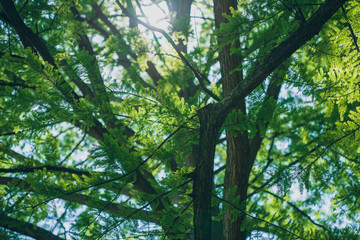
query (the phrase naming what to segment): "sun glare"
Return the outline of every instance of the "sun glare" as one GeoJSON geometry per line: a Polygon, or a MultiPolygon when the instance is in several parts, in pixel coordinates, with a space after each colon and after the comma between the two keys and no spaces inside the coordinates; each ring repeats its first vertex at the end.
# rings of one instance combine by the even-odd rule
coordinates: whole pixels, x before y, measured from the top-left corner
{"type": "Polygon", "coordinates": [[[169,24],[169,16],[168,7],[167,7],[165,2],[158,3],[154,3],[154,1],[143,1],[141,9],[141,14],[139,18],[153,26],[160,28],[164,30],[168,30],[169,24]]]}

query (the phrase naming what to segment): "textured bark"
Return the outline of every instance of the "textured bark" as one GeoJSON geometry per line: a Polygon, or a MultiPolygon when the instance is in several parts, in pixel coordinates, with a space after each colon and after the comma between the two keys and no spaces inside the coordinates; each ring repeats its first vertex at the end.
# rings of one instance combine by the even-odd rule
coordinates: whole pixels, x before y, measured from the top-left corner
{"type": "Polygon", "coordinates": [[[331,17],[347,0],[327,0],[308,21],[303,24],[283,42],[277,47],[251,72],[242,80],[237,85],[223,100],[215,105],[209,105],[198,112],[200,121],[200,136],[199,155],[195,173],[194,186],[194,225],[195,239],[211,240],[211,216],[210,212],[211,206],[211,190],[213,183],[212,174],[215,148],[216,144],[216,139],[214,142],[215,130],[218,131],[226,116],[231,110],[238,106],[243,99],[260,84],[265,80],[265,78],[284,62],[289,57],[306,42],[319,33],[322,27],[331,17]],[[204,132],[209,130],[211,133],[204,132]]]}
{"type": "MultiPolygon", "coordinates": [[[[247,195],[248,181],[250,173],[249,146],[248,132],[246,130],[242,132],[236,131],[234,136],[230,131],[226,131],[227,153],[224,186],[224,200],[231,202],[230,195],[230,191],[236,187],[235,195],[240,195],[240,201],[246,200],[247,195]]],[[[242,70],[233,72],[231,71],[242,66],[242,57],[237,54],[231,54],[230,50],[231,46],[230,44],[224,47],[220,52],[220,58],[221,74],[223,82],[223,90],[224,96],[228,96],[233,89],[237,86],[242,79],[242,70]]],[[[233,214],[231,214],[232,208],[230,208],[223,214],[223,239],[237,239],[241,240],[246,238],[246,232],[241,232],[240,227],[243,221],[244,215],[238,217],[234,220],[233,214]]],[[[220,28],[220,23],[227,21],[223,14],[230,15],[230,7],[237,9],[237,0],[232,0],[226,1],[214,0],[214,6],[215,22],[216,28],[220,28]]],[[[237,110],[241,110],[242,114],[246,114],[245,101],[243,98],[235,108],[237,110]]],[[[238,47],[241,43],[237,40],[234,47],[238,47]]],[[[219,38],[219,43],[221,43],[221,38],[219,38]]],[[[235,124],[235,122],[229,124],[235,124]]]]}
{"type": "MultiPolygon", "coordinates": [[[[247,196],[248,182],[251,168],[250,164],[249,155],[249,146],[247,136],[247,134],[243,134],[237,137],[234,136],[227,131],[227,159],[225,172],[224,189],[224,199],[230,202],[234,201],[231,199],[230,192],[235,188],[235,195],[240,197],[240,202],[245,201],[247,196]]],[[[246,232],[241,232],[240,229],[242,223],[245,216],[244,215],[238,216],[234,221],[232,213],[231,215],[232,208],[230,208],[224,212],[223,219],[223,239],[240,239],[238,240],[246,239],[246,232]]],[[[242,205],[245,211],[246,206],[242,205]]]]}
{"type": "Polygon", "coordinates": [[[212,236],[211,235],[211,200],[213,185],[213,173],[215,149],[219,134],[219,132],[222,122],[218,121],[216,112],[217,110],[215,105],[207,105],[207,106],[199,110],[198,114],[200,122],[200,131],[199,154],[196,165],[193,190],[194,220],[194,231],[196,240],[210,240],[212,236]]]}
{"type": "Polygon", "coordinates": [[[322,4],[315,14],[298,28],[295,32],[290,35],[288,39],[283,42],[277,47],[271,51],[271,53],[267,55],[262,62],[258,64],[256,68],[251,71],[236,87],[234,90],[219,103],[219,117],[225,117],[233,108],[237,106],[240,100],[244,98],[260,84],[278,67],[299,48],[305,43],[319,33],[323,26],[337,11],[347,0],[329,0],[322,4]]]}

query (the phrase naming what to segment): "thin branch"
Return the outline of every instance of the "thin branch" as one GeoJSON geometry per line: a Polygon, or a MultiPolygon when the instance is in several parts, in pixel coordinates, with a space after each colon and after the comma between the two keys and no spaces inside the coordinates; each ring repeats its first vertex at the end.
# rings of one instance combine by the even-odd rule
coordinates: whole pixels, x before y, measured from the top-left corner
{"type": "Polygon", "coordinates": [[[148,29],[152,31],[158,32],[162,34],[165,38],[171,45],[173,47],[180,57],[182,61],[194,74],[199,81],[200,84],[203,90],[210,96],[214,99],[218,101],[222,100],[215,94],[208,89],[206,87],[204,82],[205,82],[209,81],[190,63],[182,53],[175,43],[167,33],[167,32],[162,29],[152,26],[142,21],[135,16],[129,13],[125,7],[121,4],[119,0],[116,0],[116,2],[121,9],[127,17],[135,19],[138,23],[139,23],[148,29]]]}
{"type": "MultiPolygon", "coordinates": [[[[123,214],[134,210],[135,209],[122,203],[113,203],[111,200],[110,202],[98,199],[94,199],[88,195],[74,193],[70,195],[65,193],[57,198],[63,200],[80,204],[85,205],[91,208],[99,209],[100,212],[105,211],[109,213],[112,213],[119,216],[125,216],[123,214]]],[[[6,177],[0,177],[0,185],[6,185],[12,182],[17,181],[17,186],[22,186],[22,190],[29,192],[37,192],[32,187],[30,183],[18,178],[6,177]],[[22,183],[23,185],[18,184],[22,183]]],[[[152,216],[152,212],[148,211],[143,212],[137,211],[142,213],[136,217],[137,220],[150,221],[158,224],[160,222],[156,218],[152,216]]],[[[59,188],[55,188],[53,189],[63,193],[63,190],[59,188]]],[[[11,213],[21,209],[16,209],[11,211],[11,213]]]]}
{"type": "Polygon", "coordinates": [[[324,150],[320,153],[318,157],[315,159],[309,164],[305,167],[299,171],[297,172],[297,176],[299,175],[307,169],[309,168],[318,161],[327,150],[333,145],[347,137],[353,134],[357,131],[359,131],[360,127],[354,129],[348,133],[341,137],[335,140],[326,146],[324,150]]]}
{"type": "MultiPolygon", "coordinates": [[[[154,150],[152,154],[151,154],[136,167],[132,170],[118,177],[110,179],[83,187],[80,188],[69,192],[60,193],[62,194],[50,198],[31,206],[31,208],[35,208],[46,203],[55,199],[60,198],[84,191],[85,190],[89,189],[103,185],[126,178],[134,174],[139,172],[140,167],[142,166],[150,160],[162,146],[180,130],[183,128],[183,125],[179,127],[160,143],[156,149],[154,150]]],[[[193,116],[188,119],[191,119],[198,115],[193,115],[193,116]]]]}
{"type": "Polygon", "coordinates": [[[302,215],[306,217],[308,219],[315,225],[322,228],[327,231],[329,231],[326,227],[322,225],[317,223],[313,220],[312,219],[310,216],[300,209],[294,204],[275,194],[269,191],[265,190],[264,192],[265,192],[275,197],[276,198],[277,198],[289,205],[297,211],[302,215]]]}
{"type": "Polygon", "coordinates": [[[271,164],[274,160],[272,158],[268,158],[268,160],[264,168],[262,169],[260,173],[256,175],[252,181],[250,182],[250,186],[257,180],[259,176],[261,176],[265,173],[267,169],[271,164]]]}
{"type": "Polygon", "coordinates": [[[254,137],[251,139],[250,150],[250,155],[251,165],[253,165],[257,154],[261,146],[264,137],[261,134],[260,124],[263,124],[263,131],[266,131],[275,111],[276,105],[281,88],[281,84],[284,78],[279,72],[285,70],[283,66],[279,66],[279,70],[275,71],[270,81],[269,85],[267,89],[266,95],[260,108],[257,115],[256,122],[256,126],[257,130],[254,137]],[[275,102],[273,105],[269,106],[268,101],[272,98],[275,102]],[[264,120],[264,112],[266,113],[266,117],[264,120]]]}
{"type": "Polygon", "coordinates": [[[83,236],[84,236],[84,235],[87,231],[90,226],[99,219],[99,217],[104,210],[105,212],[106,208],[108,208],[112,203],[113,205],[113,202],[117,200],[121,193],[123,188],[125,187],[123,185],[118,191],[115,197],[114,197],[98,212],[97,216],[95,216],[91,222],[81,231],[83,236]]]}
{"type": "Polygon", "coordinates": [[[76,145],[66,156],[59,164],[60,165],[61,165],[72,155],[84,140],[87,134],[85,133],[82,138],[76,145]]]}
{"type": "Polygon", "coordinates": [[[192,203],[192,201],[190,201],[178,215],[173,221],[171,225],[169,227],[165,233],[163,237],[163,240],[165,240],[168,235],[171,234],[170,231],[175,224],[179,219],[182,214],[189,208],[192,203]]]}
{"type": "Polygon", "coordinates": [[[88,172],[90,171],[82,170],[78,170],[65,167],[48,165],[44,165],[40,166],[34,167],[23,166],[19,166],[15,168],[0,168],[0,173],[27,173],[34,172],[36,171],[45,169],[51,171],[69,173],[79,175],[91,176],[92,175],[88,172]]]}
{"type": "MultiPolygon", "coordinates": [[[[317,162],[325,153],[329,148],[338,142],[355,133],[355,132],[360,130],[360,127],[354,129],[348,133],[333,141],[324,148],[321,152],[313,161],[303,168],[297,171],[294,177],[298,177],[298,176],[317,162]]],[[[257,189],[253,192],[248,195],[248,198],[252,197],[252,196],[258,192],[256,190],[258,190],[262,189],[268,185],[273,182],[274,183],[279,181],[283,179],[283,177],[281,176],[277,178],[273,177],[272,177],[267,181],[264,183],[259,187],[254,187],[252,188],[257,189]]],[[[300,159],[304,158],[305,157],[300,157],[300,158],[296,160],[289,164],[288,164],[286,168],[288,168],[300,162],[300,159]]],[[[317,148],[318,147],[314,147],[309,153],[310,153],[314,152],[317,148]]]]}
{"type": "MultiPolygon", "coordinates": [[[[42,33],[51,29],[55,21],[55,20],[58,15],[58,14],[63,6],[64,6],[67,1],[64,1],[56,11],[54,16],[48,28],[39,32],[40,33],[42,33]]],[[[21,9],[19,12],[21,13],[21,9]]]]}
{"type": "Polygon", "coordinates": [[[263,222],[268,225],[272,226],[286,232],[295,237],[298,239],[306,240],[306,239],[292,232],[285,228],[278,225],[274,224],[270,222],[257,217],[255,217],[247,213],[243,210],[232,203],[226,200],[215,195],[212,196],[216,198],[218,198],[217,199],[230,205],[244,214],[250,218],[258,221],[263,222]]]}
{"type": "Polygon", "coordinates": [[[30,223],[26,222],[7,216],[3,214],[0,214],[0,227],[11,230],[19,233],[39,240],[63,240],[63,239],[44,229],[30,223]]]}
{"type": "Polygon", "coordinates": [[[354,31],[346,14],[345,8],[342,6],[341,5],[341,9],[344,15],[346,20],[346,24],[348,27],[352,38],[355,46],[357,50],[357,52],[360,52],[360,51],[357,41],[357,37],[354,32],[354,31]]]}
{"type": "Polygon", "coordinates": [[[224,165],[220,167],[216,170],[215,170],[213,174],[215,175],[219,173],[224,170],[225,170],[226,166],[227,165],[224,165]]]}
{"type": "MultiPolygon", "coordinates": [[[[119,225],[123,223],[124,221],[140,211],[146,208],[152,204],[154,202],[161,199],[163,197],[175,190],[177,190],[175,189],[171,189],[161,194],[156,197],[151,201],[146,204],[140,208],[136,210],[124,218],[124,220],[117,222],[111,226],[103,232],[98,236],[97,235],[96,239],[100,239],[104,236],[109,232],[114,229],[119,225]]],[[[181,184],[177,187],[177,189],[181,187],[187,184],[193,180],[189,180],[181,184]]]]}

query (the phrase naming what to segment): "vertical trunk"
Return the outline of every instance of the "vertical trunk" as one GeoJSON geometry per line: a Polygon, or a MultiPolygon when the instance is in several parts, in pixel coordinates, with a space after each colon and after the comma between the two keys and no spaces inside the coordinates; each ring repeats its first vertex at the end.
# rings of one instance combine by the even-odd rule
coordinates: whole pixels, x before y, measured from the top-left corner
{"type": "MultiPolygon", "coordinates": [[[[309,20],[301,26],[286,40],[277,47],[251,72],[247,75],[246,79],[242,80],[240,75],[241,84],[236,86],[231,95],[225,97],[222,101],[215,105],[209,105],[200,110],[198,113],[200,121],[200,136],[199,155],[195,173],[194,184],[194,217],[195,239],[199,240],[211,240],[211,217],[210,213],[211,201],[211,193],[213,182],[212,174],[215,149],[216,144],[215,139],[226,114],[230,112],[234,107],[238,107],[239,99],[243,99],[261,83],[261,82],[293,53],[307,41],[319,32],[321,28],[326,22],[346,0],[327,0],[309,20]]],[[[241,144],[235,143],[237,138],[234,138],[234,142],[229,140],[228,144],[234,151],[229,150],[229,156],[226,177],[226,187],[238,186],[237,193],[241,194],[241,199],[245,199],[248,185],[248,180],[255,155],[255,146],[251,160],[249,154],[249,140],[246,141],[241,144]],[[234,157],[230,157],[232,153],[236,156],[245,156],[238,159],[234,157]],[[239,154],[235,153],[237,145],[239,148],[239,154]]],[[[232,221],[227,217],[229,213],[225,213],[224,225],[228,225],[224,233],[224,239],[238,239],[242,240],[246,239],[246,232],[241,232],[240,227],[243,220],[241,217],[236,219],[237,223],[233,225],[232,221]]],[[[236,5],[236,1],[232,0],[222,1],[218,0],[214,0],[214,8],[217,27],[222,20],[222,14],[228,11],[226,7],[230,4],[236,5]]],[[[230,72],[231,68],[226,68],[227,64],[232,64],[231,56],[224,53],[220,54],[221,67],[224,81],[230,83],[223,88],[226,89],[231,86],[231,82],[224,78],[231,77],[226,75],[230,72]]],[[[241,135],[238,139],[245,139],[245,135],[241,135]]],[[[261,141],[256,140],[260,145],[261,141]]],[[[244,103],[242,107],[244,111],[244,103]]]]}
{"type": "MultiPolygon", "coordinates": [[[[192,152],[186,160],[186,166],[195,166],[195,170],[193,186],[194,228],[194,239],[199,240],[210,240],[212,236],[211,229],[211,198],[213,186],[213,178],[212,174],[213,170],[214,162],[215,149],[219,134],[221,123],[219,125],[215,113],[214,115],[215,106],[209,105],[198,112],[200,123],[200,140],[199,145],[192,145],[192,152]]],[[[189,31],[190,15],[191,7],[193,0],[168,0],[167,3],[172,16],[171,20],[174,32],[180,32],[184,35],[185,39],[178,39],[178,47],[183,53],[187,53],[187,40],[189,31]],[[189,23],[187,24],[178,24],[181,22],[189,23]]],[[[180,75],[183,79],[179,84],[181,88],[179,95],[189,102],[196,93],[197,89],[194,83],[193,76],[188,75],[189,70],[186,68],[179,71],[180,75]]],[[[172,160],[172,169],[177,169],[176,159],[172,160]]]]}
{"type": "Polygon", "coordinates": [[[200,122],[200,130],[199,153],[196,165],[194,180],[193,192],[194,220],[194,231],[196,240],[211,240],[211,198],[213,186],[213,172],[215,149],[219,136],[219,132],[222,122],[217,116],[216,105],[209,105],[199,110],[198,114],[200,122]]]}
{"type": "MultiPolygon", "coordinates": [[[[179,42],[177,46],[183,53],[187,53],[187,47],[188,35],[188,30],[190,27],[190,19],[191,7],[194,0],[181,0],[183,1],[175,0],[167,0],[168,9],[172,16],[171,18],[172,30],[174,32],[178,32],[182,33],[185,37],[184,41],[181,39],[177,39],[179,42]],[[178,24],[181,22],[185,23],[187,24],[178,24]]],[[[193,97],[197,90],[195,85],[193,76],[188,77],[189,73],[189,69],[184,66],[180,71],[179,79],[178,83],[181,88],[179,96],[184,98],[186,101],[191,103],[191,97],[193,97]],[[186,82],[186,84],[183,83],[186,82]]],[[[198,146],[193,144],[191,154],[187,157],[185,165],[189,167],[195,167],[196,157],[197,159],[198,146]]],[[[173,171],[176,171],[179,167],[176,161],[176,157],[170,160],[170,166],[173,171]]]]}
{"type": "MultiPolygon", "coordinates": [[[[247,134],[245,134],[235,137],[228,132],[227,133],[226,139],[227,141],[227,159],[225,171],[224,190],[224,196],[225,200],[229,201],[233,201],[231,198],[230,193],[232,189],[236,188],[235,195],[240,195],[240,202],[244,202],[247,197],[248,182],[250,173],[249,148],[247,134]]],[[[237,239],[241,240],[246,239],[246,231],[240,231],[240,227],[245,216],[244,215],[238,216],[234,221],[231,212],[231,208],[224,212],[223,219],[223,238],[227,240],[233,239],[237,239]]],[[[246,206],[242,205],[245,211],[246,206]]]]}
{"type": "MultiPolygon", "coordinates": [[[[178,38],[178,43],[177,48],[184,53],[187,53],[187,43],[190,31],[189,32],[190,26],[190,19],[191,7],[194,0],[167,0],[169,10],[172,14],[171,22],[172,24],[172,30],[175,32],[179,32],[183,34],[184,38],[178,38]]],[[[193,75],[188,76],[189,70],[185,68],[182,74],[185,78],[178,84],[182,87],[178,95],[189,101],[196,93],[197,89],[196,85],[194,83],[193,75]]]]}
{"type": "Polygon", "coordinates": [[[181,39],[177,39],[179,40],[178,47],[182,52],[186,53],[187,51],[187,46],[186,44],[188,36],[189,30],[189,24],[180,24],[181,22],[190,23],[190,15],[191,7],[193,0],[168,0],[167,3],[168,3],[168,7],[170,12],[174,12],[175,14],[171,20],[171,21],[173,25],[173,31],[176,32],[181,32],[186,37],[185,42],[181,39]]]}
{"type": "MultiPolygon", "coordinates": [[[[249,148],[249,141],[246,129],[244,132],[237,131],[235,136],[228,131],[226,131],[227,148],[227,159],[225,172],[224,189],[224,196],[225,200],[232,201],[230,198],[229,193],[232,189],[236,188],[235,194],[240,196],[240,202],[245,201],[247,196],[248,181],[250,173],[249,148]]],[[[243,77],[241,71],[237,71],[231,74],[229,73],[243,63],[240,55],[230,53],[231,46],[227,45],[220,51],[220,63],[223,82],[223,88],[224,96],[228,96],[232,90],[236,87],[243,77]]],[[[223,239],[246,239],[246,232],[241,232],[240,229],[244,216],[240,216],[233,220],[234,218],[231,213],[232,208],[224,212],[223,221],[223,239]]],[[[222,14],[230,14],[230,7],[237,9],[237,1],[235,0],[222,1],[218,0],[214,0],[215,23],[217,28],[221,25],[219,23],[227,21],[222,14]]],[[[236,110],[241,110],[244,115],[246,115],[245,100],[242,100],[238,105],[236,110]]],[[[234,42],[236,48],[239,46],[239,41],[234,42]]],[[[218,41],[222,41],[220,37],[218,41]]]]}

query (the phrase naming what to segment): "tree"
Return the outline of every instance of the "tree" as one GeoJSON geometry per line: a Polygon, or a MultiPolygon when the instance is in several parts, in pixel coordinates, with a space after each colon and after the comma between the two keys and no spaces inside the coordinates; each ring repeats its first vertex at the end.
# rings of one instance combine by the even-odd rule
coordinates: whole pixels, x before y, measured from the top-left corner
{"type": "Polygon", "coordinates": [[[358,1],[335,0],[313,1],[284,0],[280,1],[194,1],[190,0],[110,1],[56,0],[52,1],[0,0],[0,152],[1,239],[132,239],[243,239],[256,237],[273,239],[355,239],[359,237],[356,221],[359,215],[357,208],[360,187],[358,151],[360,118],[359,69],[359,50],[357,39],[360,29],[357,19],[360,9],[358,1]],[[151,11],[162,11],[170,27],[160,27],[148,16],[151,11]]]}

